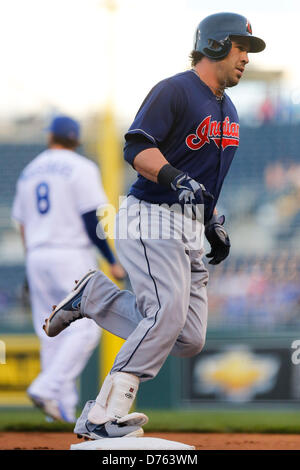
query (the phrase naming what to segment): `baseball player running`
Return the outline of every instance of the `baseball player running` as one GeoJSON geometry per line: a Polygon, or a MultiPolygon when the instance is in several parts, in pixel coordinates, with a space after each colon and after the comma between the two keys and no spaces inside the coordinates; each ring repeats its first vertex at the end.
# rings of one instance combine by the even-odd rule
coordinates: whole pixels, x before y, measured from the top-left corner
{"type": "Polygon", "coordinates": [[[75,433],[95,439],[109,436],[140,435],[147,418],[139,413],[128,414],[137,392],[140,382],[154,378],[169,354],[186,357],[198,354],[204,346],[207,323],[207,290],[208,274],[203,261],[203,233],[211,245],[210,264],[218,264],[229,255],[230,241],[224,226],[224,216],[218,217],[215,209],[223,182],[239,144],[239,124],[237,112],[225,90],[238,84],[249,61],[248,54],[262,51],[265,47],[264,41],[252,35],[251,25],[244,16],[232,13],[218,13],[204,18],[196,30],[191,69],[159,82],[146,97],[125,137],[124,158],[139,174],[117,216],[116,248],[121,262],[129,275],[134,293],[120,290],[99,271],[87,275],[73,293],[63,300],[46,321],[45,330],[49,336],[57,336],[69,322],[82,318],[93,318],[98,325],[127,340],[115,359],[112,369],[106,378],[96,399],[87,403],[74,429],[75,433]],[[73,298],[80,299],[80,308],[72,307],[73,298]]]}
{"type": "Polygon", "coordinates": [[[55,419],[74,422],[77,400],[76,379],[82,371],[99,340],[101,329],[87,318],[80,324],[71,325],[63,334],[53,340],[44,335],[42,327],[45,316],[50,304],[57,304],[59,300],[67,294],[74,284],[74,275],[78,279],[89,269],[97,269],[97,258],[91,244],[97,245],[110,264],[112,275],[120,279],[124,274],[123,268],[117,263],[106,241],[98,239],[96,235],[97,218],[95,209],[107,203],[96,164],[74,152],[79,143],[80,124],[66,116],[61,116],[54,119],[50,127],[48,148],[27,165],[18,180],[12,215],[19,222],[26,251],[26,268],[30,291],[34,327],[41,343],[41,372],[28,389],[29,396],[36,405],[43,409],[45,413],[55,419]]]}

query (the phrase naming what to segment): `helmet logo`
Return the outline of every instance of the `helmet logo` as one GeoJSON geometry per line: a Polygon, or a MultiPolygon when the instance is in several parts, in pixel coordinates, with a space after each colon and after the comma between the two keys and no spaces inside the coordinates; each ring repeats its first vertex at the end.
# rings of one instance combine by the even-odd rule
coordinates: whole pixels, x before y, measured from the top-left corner
{"type": "Polygon", "coordinates": [[[247,19],[246,28],[247,32],[251,34],[252,36],[252,28],[250,23],[247,19]]]}

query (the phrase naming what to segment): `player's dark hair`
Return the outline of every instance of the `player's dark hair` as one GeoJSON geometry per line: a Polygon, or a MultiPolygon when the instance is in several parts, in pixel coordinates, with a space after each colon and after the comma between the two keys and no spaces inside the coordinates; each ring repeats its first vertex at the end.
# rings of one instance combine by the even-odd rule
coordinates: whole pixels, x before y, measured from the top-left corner
{"type": "Polygon", "coordinates": [[[194,66],[199,62],[201,61],[204,56],[205,55],[200,52],[195,50],[193,50],[190,55],[189,58],[192,60],[191,65],[194,66]]]}
{"type": "Polygon", "coordinates": [[[67,149],[73,150],[73,149],[77,148],[80,144],[80,142],[76,139],[72,139],[65,137],[52,134],[51,139],[51,143],[61,145],[67,149]]]}

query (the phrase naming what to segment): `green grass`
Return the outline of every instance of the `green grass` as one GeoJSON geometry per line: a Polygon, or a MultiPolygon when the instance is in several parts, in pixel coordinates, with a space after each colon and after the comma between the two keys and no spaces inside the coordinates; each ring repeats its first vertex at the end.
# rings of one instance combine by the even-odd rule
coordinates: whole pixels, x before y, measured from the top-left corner
{"type": "Polygon", "coordinates": [[[6,410],[2,408],[0,410],[0,431],[51,431],[55,432],[59,431],[72,432],[74,427],[73,424],[56,422],[47,422],[43,413],[37,409],[16,409],[6,410]]]}
{"type": "Polygon", "coordinates": [[[274,411],[261,411],[253,410],[249,411],[215,410],[199,411],[163,412],[149,412],[149,423],[144,429],[148,431],[175,431],[198,432],[239,432],[262,433],[300,433],[300,413],[291,410],[282,412],[274,411]]]}
{"type": "MultiPolygon", "coordinates": [[[[149,423],[144,427],[145,431],[152,432],[158,431],[183,432],[233,432],[266,433],[300,433],[300,413],[294,410],[281,411],[243,410],[204,410],[182,411],[146,411],[145,412],[149,417],[149,423]]],[[[0,431],[32,431],[73,432],[73,424],[67,424],[55,422],[51,423],[46,422],[43,414],[38,410],[33,409],[23,410],[8,410],[0,409],[0,431]]]]}

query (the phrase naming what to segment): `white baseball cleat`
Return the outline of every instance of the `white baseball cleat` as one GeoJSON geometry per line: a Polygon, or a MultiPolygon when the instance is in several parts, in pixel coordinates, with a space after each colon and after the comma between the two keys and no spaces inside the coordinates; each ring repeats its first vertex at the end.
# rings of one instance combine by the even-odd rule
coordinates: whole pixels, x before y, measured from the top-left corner
{"type": "Polygon", "coordinates": [[[45,413],[47,417],[53,420],[65,422],[74,422],[76,418],[72,415],[73,416],[67,416],[67,415],[57,401],[52,399],[46,399],[36,395],[27,392],[28,396],[36,407],[40,409],[45,413]]]}
{"type": "Polygon", "coordinates": [[[119,419],[107,421],[106,423],[100,424],[95,424],[88,420],[88,414],[90,409],[95,405],[95,401],[93,400],[87,402],[82,412],[75,425],[74,432],[79,438],[83,437],[93,440],[108,438],[133,437],[143,437],[144,432],[141,426],[148,422],[148,417],[141,413],[132,413],[119,419]]]}
{"type": "Polygon", "coordinates": [[[87,283],[91,278],[97,271],[95,270],[91,270],[77,282],[76,285],[70,294],[69,294],[62,300],[58,306],[53,306],[53,310],[49,318],[45,319],[45,324],[43,325],[43,329],[49,337],[53,337],[57,335],[66,328],[73,322],[79,319],[83,318],[83,316],[80,309],[81,305],[82,295],[87,283]]]}

